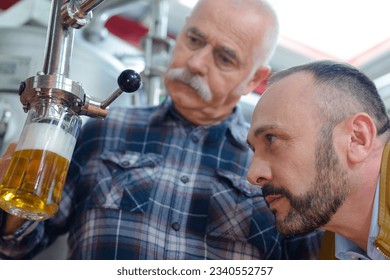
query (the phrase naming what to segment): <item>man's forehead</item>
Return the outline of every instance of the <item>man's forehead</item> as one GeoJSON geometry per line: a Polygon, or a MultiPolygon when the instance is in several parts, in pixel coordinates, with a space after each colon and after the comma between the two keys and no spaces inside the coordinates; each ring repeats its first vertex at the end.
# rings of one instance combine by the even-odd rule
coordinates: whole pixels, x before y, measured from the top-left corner
{"type": "Polygon", "coordinates": [[[312,98],[314,92],[318,87],[315,82],[313,75],[311,73],[301,71],[300,72],[293,73],[280,79],[275,81],[267,88],[261,98],[264,100],[270,99],[271,100],[279,98],[283,100],[287,100],[304,99],[312,98]]]}
{"type": "Polygon", "coordinates": [[[223,3],[224,10],[221,12],[219,8],[214,8],[214,1],[206,1],[196,9],[192,15],[187,20],[187,27],[196,27],[204,34],[211,38],[219,38],[222,40],[230,41],[235,45],[240,46],[247,49],[255,41],[263,42],[262,37],[264,36],[265,26],[268,19],[266,15],[258,11],[247,5],[237,5],[233,2],[223,3]],[[237,13],[245,16],[237,16],[237,13]]]}
{"type": "Polygon", "coordinates": [[[278,118],[285,116],[293,117],[295,114],[302,115],[302,110],[307,111],[309,106],[313,109],[313,93],[316,89],[316,85],[312,82],[315,81],[307,73],[294,73],[275,82],[268,88],[260,98],[254,110],[253,119],[263,122],[267,120],[271,121],[278,118]]]}

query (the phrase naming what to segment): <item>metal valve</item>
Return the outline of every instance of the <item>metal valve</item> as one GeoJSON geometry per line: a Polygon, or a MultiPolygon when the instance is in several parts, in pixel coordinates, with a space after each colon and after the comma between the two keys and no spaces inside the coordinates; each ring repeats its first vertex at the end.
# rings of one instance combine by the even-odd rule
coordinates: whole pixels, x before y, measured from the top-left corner
{"type": "Polygon", "coordinates": [[[53,0],[52,4],[50,21],[47,39],[46,53],[42,72],[38,72],[36,76],[31,77],[22,82],[19,90],[20,100],[23,106],[25,112],[29,111],[31,104],[38,98],[49,98],[56,102],[60,103],[73,110],[75,113],[101,119],[104,119],[108,113],[108,106],[118,97],[124,92],[133,92],[139,89],[141,85],[141,79],[139,74],[132,70],[124,70],[119,76],[117,81],[119,87],[104,101],[99,100],[86,94],[80,84],[68,78],[69,74],[70,62],[73,45],[74,29],[78,29],[85,25],[92,16],[92,10],[105,0],[87,0],[83,1],[77,0],[70,1],[60,0],[53,0]]]}
{"type": "Polygon", "coordinates": [[[60,75],[45,75],[41,74],[30,78],[21,83],[19,92],[20,98],[24,111],[26,112],[30,109],[30,105],[35,98],[55,98],[59,102],[64,104],[78,114],[100,119],[104,119],[108,113],[108,106],[124,92],[134,92],[140,88],[141,84],[141,76],[133,70],[127,69],[120,74],[117,81],[119,87],[104,101],[99,100],[84,93],[83,88],[77,83],[67,78],[60,75]]]}
{"type": "Polygon", "coordinates": [[[107,110],[109,105],[124,92],[130,93],[136,91],[140,88],[141,84],[141,79],[140,75],[133,70],[127,69],[122,72],[118,77],[117,82],[119,87],[105,100],[101,102],[86,95],[86,100],[85,104],[81,108],[79,115],[85,115],[96,118],[103,118],[107,115],[108,111],[107,110]]]}

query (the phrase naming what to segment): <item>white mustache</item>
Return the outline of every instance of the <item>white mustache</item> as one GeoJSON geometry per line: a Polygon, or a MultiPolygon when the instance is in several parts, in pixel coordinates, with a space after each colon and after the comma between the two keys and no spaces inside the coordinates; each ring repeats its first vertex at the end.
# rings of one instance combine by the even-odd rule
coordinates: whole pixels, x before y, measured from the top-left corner
{"type": "Polygon", "coordinates": [[[205,101],[210,101],[212,97],[211,91],[209,87],[203,80],[200,76],[196,75],[193,75],[188,69],[184,68],[174,68],[176,69],[171,69],[167,71],[166,75],[167,79],[172,80],[178,80],[188,85],[194,89],[195,89],[199,96],[205,101]]]}

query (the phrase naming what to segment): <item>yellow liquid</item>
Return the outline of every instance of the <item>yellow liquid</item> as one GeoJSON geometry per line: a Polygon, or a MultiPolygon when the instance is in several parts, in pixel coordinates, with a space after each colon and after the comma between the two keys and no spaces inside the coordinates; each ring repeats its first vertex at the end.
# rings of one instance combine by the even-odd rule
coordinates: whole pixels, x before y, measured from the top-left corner
{"type": "Polygon", "coordinates": [[[63,157],[51,151],[35,150],[21,150],[14,152],[9,166],[0,185],[0,207],[4,210],[10,213],[27,219],[40,220],[46,219],[54,215],[58,208],[60,202],[68,168],[69,166],[69,161],[63,157]]]}

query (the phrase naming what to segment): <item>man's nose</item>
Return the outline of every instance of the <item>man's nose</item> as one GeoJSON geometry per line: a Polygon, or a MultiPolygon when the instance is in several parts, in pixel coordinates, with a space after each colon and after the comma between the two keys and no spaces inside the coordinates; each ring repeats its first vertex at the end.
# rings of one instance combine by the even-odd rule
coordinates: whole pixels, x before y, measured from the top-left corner
{"type": "Polygon", "coordinates": [[[253,158],[247,174],[247,179],[251,184],[255,185],[262,186],[266,183],[271,181],[272,179],[272,173],[270,165],[266,160],[262,159],[257,156],[254,156],[253,158]]]}
{"type": "Polygon", "coordinates": [[[212,54],[210,49],[211,48],[206,45],[206,46],[202,48],[195,51],[190,58],[187,63],[188,63],[188,67],[192,73],[196,74],[197,75],[203,76],[207,74],[209,69],[209,65],[212,61],[212,54]]]}

